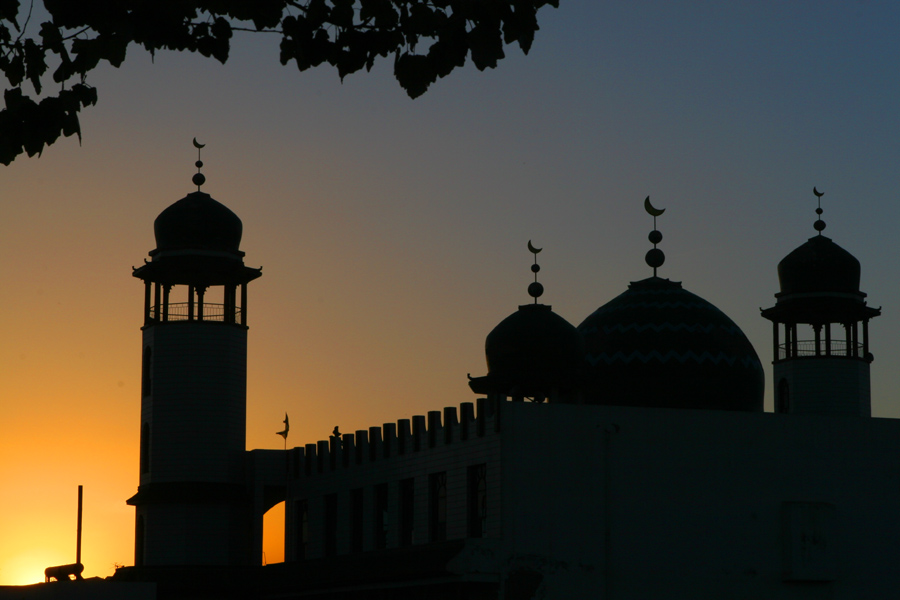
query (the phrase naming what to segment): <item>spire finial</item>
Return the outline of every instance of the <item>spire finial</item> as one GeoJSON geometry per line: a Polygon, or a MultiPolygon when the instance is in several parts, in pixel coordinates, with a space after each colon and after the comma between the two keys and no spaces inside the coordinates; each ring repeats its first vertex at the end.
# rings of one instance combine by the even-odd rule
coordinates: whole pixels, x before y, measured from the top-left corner
{"type": "Polygon", "coordinates": [[[197,174],[193,174],[192,181],[198,187],[198,191],[200,191],[200,187],[205,183],[206,178],[200,171],[204,163],[200,159],[201,150],[205,145],[198,142],[196,137],[193,137],[193,143],[194,147],[198,149],[198,158],[195,164],[198,170],[197,174]]]}
{"type": "Polygon", "coordinates": [[[817,220],[814,224],[814,228],[821,236],[821,232],[826,228],[826,224],[821,217],[823,210],[821,207],[821,198],[825,193],[818,191],[816,186],[814,186],[813,191],[814,194],[817,198],[818,205],[816,211],[815,211],[818,216],[817,220]]]}
{"type": "Polygon", "coordinates": [[[645,260],[648,265],[653,268],[653,276],[657,277],[657,268],[661,266],[665,260],[665,256],[662,250],[658,249],[657,245],[662,239],[662,234],[656,228],[656,218],[664,213],[666,209],[657,209],[652,206],[648,195],[644,202],[644,207],[647,213],[653,217],[653,228],[648,237],[649,241],[653,244],[653,248],[646,253],[645,260]]]}
{"type": "Polygon", "coordinates": [[[529,239],[527,246],[530,252],[534,253],[534,262],[531,269],[534,274],[534,280],[528,287],[528,294],[534,298],[534,303],[538,304],[538,299],[543,293],[543,286],[537,280],[537,274],[540,270],[540,267],[537,262],[537,254],[542,251],[542,248],[535,248],[529,239]]]}

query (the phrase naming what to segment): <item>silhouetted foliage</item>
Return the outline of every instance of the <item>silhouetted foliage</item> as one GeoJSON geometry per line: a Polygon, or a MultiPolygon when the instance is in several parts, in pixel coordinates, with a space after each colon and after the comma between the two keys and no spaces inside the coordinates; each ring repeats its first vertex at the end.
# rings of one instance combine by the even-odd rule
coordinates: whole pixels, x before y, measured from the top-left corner
{"type": "Polygon", "coordinates": [[[370,71],[377,57],[394,57],[394,76],[412,99],[422,95],[435,80],[464,65],[468,56],[479,70],[495,66],[504,56],[504,44],[516,43],[527,54],[538,29],[536,13],[544,5],[558,6],[558,0],[43,0],[51,19],[37,26],[31,23],[34,4],[17,0],[0,0],[0,67],[9,84],[4,93],[5,107],[0,112],[0,163],[7,165],[23,152],[33,157],[61,135],[80,135],[79,110],[97,102],[97,91],[85,81],[88,73],[104,60],[117,68],[124,62],[128,45],[135,42],[153,54],[159,50],[191,51],[226,63],[234,31],[262,32],[281,36],[280,61],[284,66],[293,60],[301,71],[327,63],[336,68],[340,78],[364,68],[370,71]],[[52,64],[52,81],[59,86],[59,94],[34,100],[21,89],[27,80],[39,97],[52,64]]]}

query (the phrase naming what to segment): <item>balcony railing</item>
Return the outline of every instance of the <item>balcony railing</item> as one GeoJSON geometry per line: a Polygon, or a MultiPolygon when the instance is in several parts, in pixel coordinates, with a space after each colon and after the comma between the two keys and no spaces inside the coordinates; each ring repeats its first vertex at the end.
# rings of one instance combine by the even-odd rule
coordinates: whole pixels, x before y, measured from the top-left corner
{"type": "Polygon", "coordinates": [[[863,344],[859,343],[848,342],[844,340],[831,340],[827,346],[824,340],[818,342],[818,354],[816,350],[817,345],[815,340],[799,340],[795,343],[787,344],[783,343],[778,346],[778,359],[780,360],[792,357],[830,356],[839,357],[864,357],[863,344]],[[789,345],[791,349],[790,355],[788,353],[789,345]]]}
{"type": "MultiPolygon", "coordinates": [[[[201,320],[198,313],[200,307],[199,303],[194,303],[193,310],[193,315],[190,314],[190,303],[186,302],[169,303],[167,312],[160,314],[158,306],[151,306],[150,311],[148,316],[150,320],[156,321],[161,320],[169,322],[180,321],[201,320]]],[[[232,322],[237,323],[241,323],[241,307],[234,307],[233,319],[226,319],[226,309],[224,304],[206,303],[202,303],[202,321],[232,322]]]]}

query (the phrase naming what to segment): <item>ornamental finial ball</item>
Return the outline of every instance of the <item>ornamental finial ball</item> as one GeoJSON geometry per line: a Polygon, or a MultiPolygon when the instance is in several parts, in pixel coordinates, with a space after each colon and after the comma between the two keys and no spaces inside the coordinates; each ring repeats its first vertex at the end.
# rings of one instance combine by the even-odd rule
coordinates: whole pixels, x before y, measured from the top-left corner
{"type": "Polygon", "coordinates": [[[659,267],[663,264],[665,260],[665,256],[662,250],[657,248],[653,248],[646,253],[645,260],[650,267],[655,269],[659,267]]]}
{"type": "Polygon", "coordinates": [[[204,184],[206,180],[205,176],[201,173],[197,173],[193,175],[192,180],[193,183],[198,186],[198,188],[204,184]]]}

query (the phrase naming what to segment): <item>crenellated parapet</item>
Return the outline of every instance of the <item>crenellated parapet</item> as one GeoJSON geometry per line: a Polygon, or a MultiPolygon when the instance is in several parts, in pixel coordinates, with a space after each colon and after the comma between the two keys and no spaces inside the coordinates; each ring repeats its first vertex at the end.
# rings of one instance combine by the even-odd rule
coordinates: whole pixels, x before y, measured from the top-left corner
{"type": "Polygon", "coordinates": [[[389,423],[339,435],[291,449],[288,458],[291,476],[295,479],[382,461],[393,457],[410,455],[430,449],[457,444],[462,444],[471,439],[483,438],[487,434],[500,431],[500,420],[497,400],[480,398],[473,402],[464,402],[458,407],[446,407],[441,411],[430,411],[425,415],[417,415],[409,419],[400,419],[395,423],[389,423]]]}

